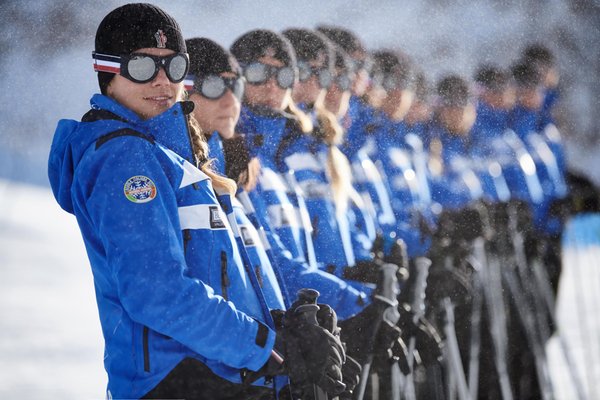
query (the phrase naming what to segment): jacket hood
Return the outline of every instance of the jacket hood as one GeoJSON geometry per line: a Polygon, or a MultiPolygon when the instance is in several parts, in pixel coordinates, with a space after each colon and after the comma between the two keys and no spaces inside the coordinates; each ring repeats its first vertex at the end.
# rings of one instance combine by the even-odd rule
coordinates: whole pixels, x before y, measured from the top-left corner
{"type": "Polygon", "coordinates": [[[71,197],[71,190],[74,175],[78,165],[86,153],[94,150],[93,143],[102,136],[115,131],[126,128],[132,129],[149,136],[161,144],[177,153],[189,161],[194,159],[185,116],[193,110],[193,102],[179,102],[163,113],[151,119],[143,120],[133,112],[107,96],[95,94],[90,101],[92,110],[100,110],[110,113],[107,117],[86,119],[87,113],[82,122],[66,119],[60,120],[56,129],[50,151],[48,162],[48,173],[49,181],[55,197],[60,206],[69,213],[73,213],[73,203],[71,197]]]}

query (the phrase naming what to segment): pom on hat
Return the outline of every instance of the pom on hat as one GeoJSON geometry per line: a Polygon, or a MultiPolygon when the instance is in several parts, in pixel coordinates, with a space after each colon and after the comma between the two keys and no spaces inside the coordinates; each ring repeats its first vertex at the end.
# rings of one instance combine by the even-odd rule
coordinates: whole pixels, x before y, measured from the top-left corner
{"type": "MultiPolygon", "coordinates": [[[[186,46],[179,26],[175,19],[159,8],[153,5],[144,3],[135,3],[122,6],[110,12],[102,21],[97,29],[95,41],[95,51],[99,53],[119,56],[128,55],[136,50],[144,48],[167,48],[179,53],[186,53],[186,46]]],[[[107,72],[98,72],[98,80],[102,94],[106,94],[107,86],[115,75],[107,72]]]]}

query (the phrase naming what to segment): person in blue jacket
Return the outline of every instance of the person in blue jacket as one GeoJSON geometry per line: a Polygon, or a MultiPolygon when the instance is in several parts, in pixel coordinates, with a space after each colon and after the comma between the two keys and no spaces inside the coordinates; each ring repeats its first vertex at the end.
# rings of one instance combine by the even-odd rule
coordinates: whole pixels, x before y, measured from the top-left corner
{"type": "MultiPolygon", "coordinates": [[[[313,128],[311,132],[291,137],[280,144],[280,158],[284,161],[283,172],[293,171],[295,179],[305,196],[307,209],[313,226],[312,236],[317,260],[325,265],[327,270],[341,277],[348,267],[354,267],[357,261],[372,261],[371,246],[375,236],[369,238],[369,229],[374,232],[373,223],[370,215],[364,215],[361,211],[362,201],[352,187],[352,178],[348,161],[338,147],[343,131],[335,115],[325,108],[325,100],[330,91],[320,85],[314,85],[315,77],[311,79],[297,82],[293,89],[292,97],[304,101],[298,106],[311,117],[313,128]]],[[[318,70],[326,70],[333,79],[332,90],[339,92],[339,68],[333,68],[337,59],[335,50],[326,38],[316,32],[296,28],[284,30],[283,34],[290,42],[293,47],[300,66],[307,64],[318,70]]],[[[341,105],[341,100],[335,100],[341,105]]]]}
{"type": "Polygon", "coordinates": [[[60,120],[49,156],[48,175],[55,197],[62,208],[76,216],[91,263],[105,345],[104,363],[108,376],[107,398],[209,398],[220,399],[269,397],[273,390],[267,379],[260,378],[252,385],[243,377],[286,374],[302,378],[301,382],[318,384],[335,396],[343,388],[341,373],[344,351],[338,338],[319,326],[299,323],[293,331],[291,315],[286,327],[277,328],[260,294],[251,283],[227,216],[217,195],[230,196],[235,190],[234,182],[216,174],[208,167],[205,144],[191,114],[193,103],[183,102],[185,77],[189,63],[184,40],[177,22],[161,9],[149,4],[129,4],[111,11],[98,26],[93,56],[101,93],[91,97],[91,109],[80,121],[60,120]],[[300,375],[295,373],[294,366],[305,365],[300,375]]]}
{"type": "Polygon", "coordinates": [[[541,116],[538,125],[538,129],[541,130],[547,125],[554,122],[554,117],[553,112],[556,105],[560,98],[559,82],[560,78],[560,73],[557,67],[555,56],[549,47],[541,43],[531,43],[522,50],[521,59],[526,63],[533,63],[538,70],[541,76],[544,89],[544,98],[541,110],[541,116]]]}
{"type": "Polygon", "coordinates": [[[322,299],[332,306],[341,321],[341,338],[348,346],[348,354],[362,363],[368,355],[370,343],[375,343],[385,351],[400,334],[394,324],[380,324],[378,331],[373,331],[378,325],[372,325],[381,315],[381,310],[396,306],[395,299],[387,301],[376,295],[370,287],[352,285],[324,270],[323,265],[317,261],[312,239],[312,226],[303,195],[299,189],[292,171],[287,172],[280,150],[282,142],[290,137],[309,133],[313,123],[306,114],[300,112],[291,99],[291,89],[295,83],[296,58],[292,46],[284,36],[268,30],[253,30],[239,37],[231,47],[231,52],[242,66],[247,83],[238,129],[245,137],[251,155],[260,159],[261,171],[257,186],[250,194],[256,216],[271,234],[270,243],[277,257],[276,264],[283,270],[284,282],[291,292],[301,279],[311,279],[312,287],[322,293],[322,299]],[[377,340],[372,341],[377,332],[377,340]],[[384,330],[386,334],[379,335],[384,330]]]}
{"type": "Polygon", "coordinates": [[[379,171],[370,157],[370,153],[374,148],[374,133],[380,125],[380,113],[363,99],[367,93],[369,72],[374,64],[372,58],[366,51],[364,46],[358,37],[347,29],[330,26],[323,26],[316,28],[322,32],[336,45],[336,68],[340,70],[342,77],[346,75],[350,76],[350,84],[334,85],[328,90],[325,107],[339,117],[344,133],[344,139],[340,149],[350,161],[354,180],[354,187],[364,200],[365,206],[374,218],[376,233],[379,238],[383,239],[383,252],[387,255],[397,239],[396,226],[396,219],[392,210],[390,189],[387,182],[387,178],[379,171]]]}
{"type": "MultiPolygon", "coordinates": [[[[289,101],[290,91],[295,81],[295,55],[287,39],[272,31],[257,30],[245,34],[232,45],[231,51],[243,67],[247,83],[240,119],[237,128],[245,137],[251,157],[257,157],[261,165],[261,171],[256,189],[249,193],[258,218],[263,226],[272,233],[274,242],[283,249],[274,252],[279,258],[287,254],[301,266],[291,264],[288,271],[284,271],[286,283],[292,293],[306,270],[315,280],[312,287],[322,292],[322,300],[333,307],[341,319],[348,318],[362,310],[368,299],[368,293],[354,289],[332,275],[320,271],[312,241],[312,225],[302,197],[290,183],[291,176],[280,172],[286,169],[279,153],[280,144],[286,135],[297,134],[298,120],[284,110],[289,101]],[[268,76],[269,70],[273,71],[274,76],[268,76]]],[[[309,117],[305,115],[304,124],[312,125],[309,117]]],[[[287,265],[289,261],[279,260],[278,265],[287,265]]]]}
{"type": "MultiPolygon", "coordinates": [[[[241,69],[233,56],[217,43],[207,38],[195,38],[186,40],[186,45],[190,58],[190,69],[187,82],[192,83],[187,90],[189,98],[195,103],[194,116],[207,138],[209,157],[215,160],[213,164],[215,171],[238,182],[238,194],[244,191],[243,187],[252,188],[256,183],[253,174],[257,171],[251,171],[254,165],[245,155],[245,148],[240,141],[240,137],[235,134],[235,129],[239,116],[244,87],[244,80],[241,74],[241,69]]],[[[233,196],[231,203],[235,220],[231,226],[238,225],[239,239],[247,254],[253,271],[256,275],[269,309],[284,309],[292,303],[294,299],[290,299],[282,281],[278,277],[278,271],[273,268],[259,233],[248,218],[241,203],[233,196]]]]}
{"type": "MultiPolygon", "coordinates": [[[[380,128],[375,133],[377,151],[373,155],[384,175],[388,178],[391,191],[392,205],[397,222],[396,230],[400,238],[406,242],[408,254],[411,258],[425,255],[431,239],[427,237],[428,225],[433,225],[434,221],[430,208],[431,204],[427,176],[418,175],[414,163],[417,150],[412,147],[406,139],[409,132],[405,118],[412,105],[414,94],[413,68],[411,60],[404,54],[388,50],[381,50],[373,54],[379,73],[378,85],[382,87],[385,93],[381,105],[382,116],[380,128]]],[[[421,170],[420,174],[425,174],[426,170],[421,170]]]]}
{"type": "Polygon", "coordinates": [[[478,200],[499,201],[499,193],[497,185],[485,163],[473,163],[474,156],[471,138],[472,129],[476,116],[476,111],[469,82],[460,76],[451,74],[443,77],[437,83],[438,102],[430,131],[430,152],[432,159],[430,164],[432,188],[432,200],[442,205],[443,208],[459,210],[478,200]]]}

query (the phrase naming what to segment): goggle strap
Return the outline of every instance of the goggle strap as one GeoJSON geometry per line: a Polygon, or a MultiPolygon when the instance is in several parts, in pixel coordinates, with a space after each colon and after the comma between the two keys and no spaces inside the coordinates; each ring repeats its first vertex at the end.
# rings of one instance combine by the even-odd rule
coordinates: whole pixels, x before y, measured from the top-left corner
{"type": "Polygon", "coordinates": [[[191,74],[188,74],[183,81],[184,83],[185,90],[189,91],[194,89],[194,82],[196,78],[195,75],[191,74]]]}
{"type": "Polygon", "coordinates": [[[92,57],[94,60],[94,71],[99,72],[106,72],[110,73],[119,74],[120,72],[121,61],[121,57],[111,55],[101,54],[93,52],[92,57]]]}

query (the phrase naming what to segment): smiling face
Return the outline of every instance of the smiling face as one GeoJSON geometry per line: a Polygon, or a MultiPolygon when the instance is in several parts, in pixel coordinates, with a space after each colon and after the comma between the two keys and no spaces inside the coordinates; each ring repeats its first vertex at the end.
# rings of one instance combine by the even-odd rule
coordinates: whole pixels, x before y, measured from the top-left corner
{"type": "MultiPolygon", "coordinates": [[[[230,139],[234,134],[236,125],[239,118],[240,110],[240,102],[234,95],[230,89],[227,89],[223,96],[217,99],[209,99],[198,93],[191,94],[190,99],[195,103],[194,116],[204,132],[211,133],[217,131],[225,139],[230,139]]],[[[219,75],[225,78],[235,78],[236,74],[229,72],[224,72],[219,75]]]]}
{"type": "MultiPolygon", "coordinates": [[[[264,106],[276,110],[283,110],[285,107],[285,101],[287,93],[291,89],[283,89],[278,84],[275,76],[271,76],[265,83],[259,84],[253,84],[247,83],[245,89],[245,94],[244,98],[246,103],[252,106],[264,106]]],[[[256,60],[261,63],[277,67],[282,67],[285,65],[282,61],[270,56],[264,56],[256,60]]]]}
{"type": "MultiPolygon", "coordinates": [[[[178,101],[182,100],[184,88],[183,82],[173,83],[168,79],[163,68],[160,68],[157,76],[150,82],[139,84],[131,81],[118,74],[112,79],[107,89],[107,95],[134,112],[142,119],[148,119],[158,115],[170,108],[178,101]]],[[[158,56],[166,56],[176,53],[169,49],[147,48],[136,50],[136,53],[141,53],[158,56]]]]}

